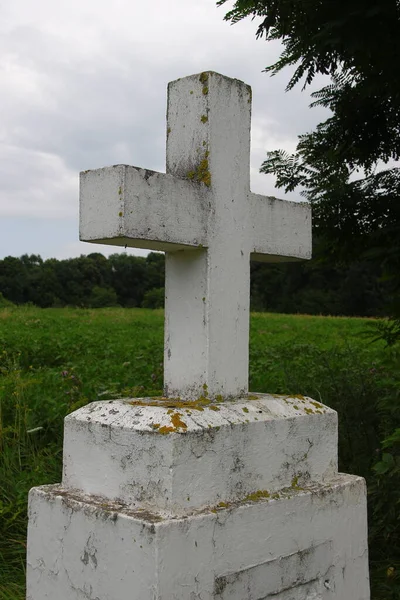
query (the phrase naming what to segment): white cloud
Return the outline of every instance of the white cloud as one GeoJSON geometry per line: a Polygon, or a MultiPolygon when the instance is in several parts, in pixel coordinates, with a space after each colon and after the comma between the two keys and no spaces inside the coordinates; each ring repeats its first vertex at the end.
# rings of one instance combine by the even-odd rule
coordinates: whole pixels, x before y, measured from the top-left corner
{"type": "Polygon", "coordinates": [[[77,174],[66,168],[62,157],[52,154],[4,144],[0,144],[0,180],[2,184],[0,191],[0,217],[21,216],[33,216],[47,219],[56,217],[61,218],[78,215],[78,203],[70,201],[77,198],[78,190],[78,179],[77,174]]]}
{"type": "MultiPolygon", "coordinates": [[[[244,80],[253,87],[252,187],[254,191],[277,195],[272,179],[257,173],[267,150],[282,147],[290,151],[295,148],[297,134],[311,128],[320,118],[319,112],[308,110],[309,97],[297,90],[285,95],[284,89],[290,74],[285,74],[272,78],[261,71],[279,55],[279,45],[255,40],[256,23],[250,20],[231,26],[222,20],[228,5],[218,9],[215,0],[154,0],[146,3],[133,0],[16,0],[2,5],[0,22],[0,217],[48,219],[53,227],[56,219],[75,218],[78,232],[78,171],[110,164],[126,163],[163,171],[165,159],[165,119],[167,82],[176,78],[209,69],[244,80]]],[[[66,244],[58,245],[50,235],[48,254],[58,255],[65,253],[66,244]]],[[[35,227],[32,223],[32,253],[36,252],[35,227]]]]}

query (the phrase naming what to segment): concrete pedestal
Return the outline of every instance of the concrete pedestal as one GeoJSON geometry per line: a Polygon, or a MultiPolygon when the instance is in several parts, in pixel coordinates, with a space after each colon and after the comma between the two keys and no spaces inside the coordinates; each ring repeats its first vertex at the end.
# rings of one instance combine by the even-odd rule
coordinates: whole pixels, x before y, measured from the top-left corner
{"type": "Polygon", "coordinates": [[[369,599],[365,485],[361,478],[337,474],[337,413],[309,399],[254,395],[234,402],[210,403],[204,398],[184,406],[177,400],[149,399],[92,403],[66,418],[65,429],[63,485],[38,488],[31,491],[28,542],[28,600],[323,600],[365,600],[369,599]]]}

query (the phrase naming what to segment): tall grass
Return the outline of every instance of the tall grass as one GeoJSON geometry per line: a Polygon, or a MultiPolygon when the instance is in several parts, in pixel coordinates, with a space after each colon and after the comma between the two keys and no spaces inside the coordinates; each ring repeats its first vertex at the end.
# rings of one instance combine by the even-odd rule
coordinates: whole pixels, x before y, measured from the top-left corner
{"type": "MultiPolygon", "coordinates": [[[[115,309],[91,310],[16,308],[0,308],[0,600],[22,600],[24,596],[24,578],[27,494],[30,487],[60,481],[61,476],[63,419],[66,414],[93,400],[159,394],[162,388],[163,330],[163,312],[137,309],[115,309]]],[[[399,600],[400,535],[398,518],[400,475],[396,470],[399,458],[396,442],[382,450],[381,442],[400,426],[400,359],[396,349],[385,350],[382,344],[369,344],[364,335],[370,323],[365,320],[280,315],[252,314],[251,323],[250,360],[250,386],[252,391],[311,395],[339,411],[340,433],[340,469],[366,477],[369,486],[370,536],[373,596],[377,600],[399,600]],[[389,470],[379,466],[388,454],[394,459],[389,470]]]]}

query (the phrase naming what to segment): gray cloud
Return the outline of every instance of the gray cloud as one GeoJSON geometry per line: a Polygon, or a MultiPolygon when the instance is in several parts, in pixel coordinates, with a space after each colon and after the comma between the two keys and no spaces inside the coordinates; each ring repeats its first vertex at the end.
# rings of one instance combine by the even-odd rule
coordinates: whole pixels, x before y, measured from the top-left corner
{"type": "MultiPolygon", "coordinates": [[[[78,171],[108,164],[127,163],[158,170],[164,170],[166,91],[167,82],[175,78],[210,69],[244,80],[253,87],[252,170],[252,188],[257,192],[277,195],[272,179],[259,174],[258,170],[267,150],[281,147],[293,151],[297,134],[311,129],[323,116],[322,112],[308,109],[309,96],[297,89],[287,95],[283,92],[290,74],[285,74],[272,78],[262,73],[263,68],[277,58],[280,46],[255,40],[256,23],[249,21],[232,27],[223,21],[224,9],[216,9],[214,0],[180,0],[145,3],[129,0],[59,0],[55,3],[49,0],[16,0],[0,10],[0,237],[10,239],[10,218],[18,236],[17,219],[24,219],[24,247],[34,254],[39,246],[44,256],[60,256],[69,251],[76,254],[93,250],[76,242],[78,227],[78,171]],[[48,244],[37,238],[37,220],[49,226],[48,244]],[[65,236],[65,218],[69,218],[68,237],[65,236]],[[70,232],[76,218],[76,237],[70,232]]],[[[0,250],[4,255],[9,253],[2,243],[0,250]]]]}

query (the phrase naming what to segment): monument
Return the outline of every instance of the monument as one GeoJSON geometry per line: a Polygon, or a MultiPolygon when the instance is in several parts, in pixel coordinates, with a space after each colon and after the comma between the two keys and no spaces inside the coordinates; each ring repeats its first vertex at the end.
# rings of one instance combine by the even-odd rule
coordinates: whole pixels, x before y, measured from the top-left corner
{"type": "Polygon", "coordinates": [[[166,251],[166,287],[164,371],[164,397],[90,403],[65,419],[63,484],[33,489],[30,493],[27,572],[28,600],[225,600],[367,600],[369,596],[365,484],[361,478],[337,473],[337,414],[311,398],[248,394],[248,359],[250,260],[280,261],[310,258],[311,218],[309,206],[252,194],[249,179],[251,89],[243,83],[209,71],[168,84],[167,174],[121,165],[81,173],[80,236],[85,241],[166,251]]]}

